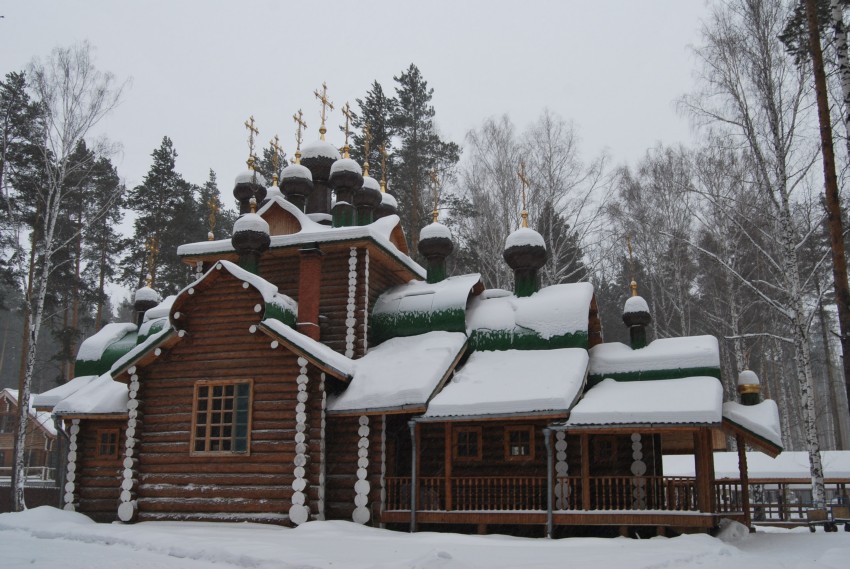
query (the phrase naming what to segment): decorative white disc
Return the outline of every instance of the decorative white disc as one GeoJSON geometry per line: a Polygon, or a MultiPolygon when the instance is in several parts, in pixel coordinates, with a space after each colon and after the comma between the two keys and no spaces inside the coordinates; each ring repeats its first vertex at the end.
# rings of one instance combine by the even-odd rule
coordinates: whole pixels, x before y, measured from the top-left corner
{"type": "Polygon", "coordinates": [[[365,426],[360,426],[358,430],[358,435],[361,437],[368,437],[370,432],[370,431],[369,427],[364,425],[365,426]]]}
{"type": "Polygon", "coordinates": [[[304,479],[302,478],[298,478],[293,481],[292,487],[294,491],[299,492],[303,492],[303,491],[306,487],[306,483],[304,479]]]}
{"type": "Polygon", "coordinates": [[[365,507],[368,503],[368,495],[359,494],[355,496],[354,502],[357,507],[365,507]]]}
{"type": "Polygon", "coordinates": [[[135,512],[136,506],[135,502],[124,502],[119,505],[118,510],[118,516],[121,521],[125,522],[129,522],[133,519],[135,512]]]}
{"type": "Polygon", "coordinates": [[[305,506],[301,505],[292,505],[289,511],[289,518],[291,522],[297,525],[303,524],[308,520],[309,516],[309,510],[305,506]]]}
{"type": "Polygon", "coordinates": [[[292,504],[297,505],[304,505],[305,501],[305,496],[303,492],[297,491],[293,493],[291,501],[292,501],[292,504]]]}
{"type": "Polygon", "coordinates": [[[356,482],[354,487],[357,494],[367,495],[370,491],[370,485],[368,481],[361,479],[356,482]]]}
{"type": "Polygon", "coordinates": [[[359,524],[366,524],[370,518],[370,514],[368,509],[364,507],[359,507],[354,510],[352,517],[353,521],[359,524]]]}

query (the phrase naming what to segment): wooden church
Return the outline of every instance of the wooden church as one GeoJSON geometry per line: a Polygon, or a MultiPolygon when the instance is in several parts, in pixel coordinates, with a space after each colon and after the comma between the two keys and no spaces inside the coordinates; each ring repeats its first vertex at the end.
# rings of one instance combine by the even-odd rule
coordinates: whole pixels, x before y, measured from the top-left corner
{"type": "Polygon", "coordinates": [[[420,231],[419,250],[428,268],[412,260],[392,195],[363,168],[325,140],[324,109],[320,140],[305,146],[270,186],[251,168],[237,178],[234,191],[241,213],[230,238],[182,245],[177,253],[198,274],[195,282],[163,301],[149,286],[136,291],[137,322],[108,325],[81,345],[74,380],[38,397],[35,405],[62,418],[68,446],[63,505],[100,521],[189,520],[253,521],[290,525],[331,518],[400,529],[452,528],[458,531],[509,531],[534,525],[552,535],[574,526],[710,529],[724,516],[748,521],[745,444],[773,455],[782,451],[775,403],[759,400],[757,377],[742,373],[742,402],[723,402],[717,339],[706,336],[646,340],[651,311],[635,290],[622,316],[631,333],[631,345],[604,342],[592,284],[582,282],[538,288],[537,272],[546,261],[546,242],[525,223],[507,239],[504,258],[515,274],[515,290],[488,289],[478,274],[446,277],[445,259],[453,249],[450,231],[436,220],[420,231]],[[712,450],[729,435],[736,436],[742,459],[740,484],[714,480],[712,450]],[[694,454],[695,477],[667,477],[662,470],[663,454],[694,454]]]}

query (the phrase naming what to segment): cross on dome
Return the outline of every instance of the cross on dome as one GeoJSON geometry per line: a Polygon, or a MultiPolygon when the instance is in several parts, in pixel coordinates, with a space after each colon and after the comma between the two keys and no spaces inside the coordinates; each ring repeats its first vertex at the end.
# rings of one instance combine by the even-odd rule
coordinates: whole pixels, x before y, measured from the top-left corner
{"type": "Polygon", "coordinates": [[[341,111],[345,118],[345,122],[344,131],[345,139],[343,149],[343,158],[349,158],[349,151],[350,149],[348,144],[349,130],[349,126],[350,122],[353,118],[349,103],[347,101],[341,110],[341,111]]]}
{"type": "Polygon", "coordinates": [[[249,155],[247,162],[249,169],[253,170],[255,161],[254,150],[254,136],[259,134],[259,130],[255,127],[255,121],[252,114],[249,119],[245,121],[244,125],[249,132],[248,140],[249,148],[249,155]]]}
{"type": "Polygon", "coordinates": [[[300,160],[301,156],[300,147],[303,140],[303,134],[302,129],[307,129],[307,123],[303,119],[303,113],[300,108],[297,113],[293,115],[293,119],[297,125],[296,136],[296,140],[297,146],[295,154],[295,164],[300,164],[300,160]]]}
{"type": "Polygon", "coordinates": [[[318,90],[319,89],[314,90],[314,94],[321,103],[322,107],[321,118],[321,125],[319,130],[320,134],[320,138],[323,142],[325,139],[325,134],[327,131],[325,126],[326,118],[326,112],[328,108],[332,111],[334,110],[334,105],[327,97],[327,86],[325,81],[322,85],[323,89],[321,95],[318,90]]]}
{"type": "Polygon", "coordinates": [[[521,160],[518,171],[518,176],[521,182],[522,206],[522,210],[521,214],[522,220],[521,226],[524,228],[528,228],[528,214],[526,200],[526,191],[529,184],[528,180],[526,176],[525,162],[521,160]]]}

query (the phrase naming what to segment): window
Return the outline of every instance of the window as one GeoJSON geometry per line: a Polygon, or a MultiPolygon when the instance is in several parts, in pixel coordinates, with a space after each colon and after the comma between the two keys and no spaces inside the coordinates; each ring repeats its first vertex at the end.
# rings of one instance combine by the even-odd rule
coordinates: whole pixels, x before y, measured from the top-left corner
{"type": "Polygon", "coordinates": [[[97,447],[95,457],[98,460],[117,459],[119,456],[119,429],[98,429],[96,432],[97,447]]]}
{"type": "Polygon", "coordinates": [[[454,458],[458,460],[465,460],[470,461],[482,459],[482,429],[479,427],[463,427],[454,430],[454,458]]]}
{"type": "Polygon", "coordinates": [[[505,460],[515,461],[534,460],[534,451],[533,438],[534,426],[520,426],[518,427],[505,427],[505,460]]]}
{"type": "Polygon", "coordinates": [[[250,417],[252,384],[250,380],[238,381],[204,381],[196,382],[193,415],[192,446],[192,454],[225,454],[248,453],[250,441],[250,417]]]}
{"type": "Polygon", "coordinates": [[[617,449],[616,438],[612,436],[597,435],[592,438],[592,464],[599,466],[611,466],[617,463],[617,449]]]}

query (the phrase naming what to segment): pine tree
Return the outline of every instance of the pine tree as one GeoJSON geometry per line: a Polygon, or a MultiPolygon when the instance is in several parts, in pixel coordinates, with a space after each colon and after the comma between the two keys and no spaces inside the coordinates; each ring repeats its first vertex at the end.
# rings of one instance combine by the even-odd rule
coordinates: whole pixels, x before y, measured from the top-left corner
{"type": "Polygon", "coordinates": [[[459,159],[460,149],[456,143],[443,141],[437,133],[433,121],[435,110],[430,103],[433,93],[415,65],[411,64],[407,70],[394,77],[396,84],[396,103],[392,111],[390,126],[400,143],[395,159],[396,166],[390,179],[394,190],[399,197],[399,211],[404,225],[412,236],[412,251],[416,251],[419,231],[427,219],[427,213],[433,206],[428,186],[430,173],[434,170],[449,175],[459,159]]]}
{"type": "Polygon", "coordinates": [[[200,187],[197,204],[197,229],[194,241],[206,240],[210,231],[213,207],[215,208],[213,235],[214,239],[223,239],[228,237],[232,234],[232,230],[237,214],[233,210],[223,208],[220,191],[218,187],[216,173],[210,169],[208,180],[200,187]]]}
{"type": "Polygon", "coordinates": [[[396,108],[396,101],[386,96],[381,85],[375,80],[372,85],[364,100],[357,97],[356,102],[360,112],[354,113],[352,124],[355,130],[352,137],[351,152],[352,158],[362,164],[368,157],[370,176],[376,179],[382,179],[383,169],[380,150],[382,145],[388,155],[387,166],[389,171],[392,161],[392,138],[395,132],[391,124],[396,108]],[[371,137],[369,155],[365,157],[365,139],[364,128],[368,125],[371,137]]]}

